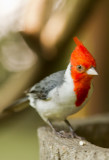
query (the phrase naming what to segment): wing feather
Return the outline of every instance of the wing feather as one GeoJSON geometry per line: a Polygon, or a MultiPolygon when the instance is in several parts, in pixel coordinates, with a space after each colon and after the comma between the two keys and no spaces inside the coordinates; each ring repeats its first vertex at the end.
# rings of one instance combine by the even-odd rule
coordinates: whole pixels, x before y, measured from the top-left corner
{"type": "Polygon", "coordinates": [[[36,84],[29,90],[28,95],[30,95],[37,99],[39,99],[46,100],[49,92],[50,91],[56,87],[61,85],[62,84],[64,80],[64,76],[65,70],[61,71],[59,71],[55,73],[54,73],[40,81],[40,82],[36,84]]]}

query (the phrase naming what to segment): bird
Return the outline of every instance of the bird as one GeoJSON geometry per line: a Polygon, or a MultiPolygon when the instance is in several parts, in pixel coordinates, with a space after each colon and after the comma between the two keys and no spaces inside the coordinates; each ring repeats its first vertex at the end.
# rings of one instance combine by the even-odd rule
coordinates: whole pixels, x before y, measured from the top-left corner
{"type": "Polygon", "coordinates": [[[16,103],[21,103],[29,100],[29,102],[30,106],[34,108],[38,113],[43,120],[52,128],[52,130],[56,132],[56,130],[53,125],[54,122],[58,122],[64,121],[68,126],[73,135],[74,135],[74,131],[70,123],[67,118],[80,110],[84,107],[87,102],[92,94],[93,90],[92,80],[94,76],[98,74],[96,70],[96,62],[94,58],[80,40],[76,37],[73,38],[73,39],[76,45],[76,46],[71,55],[69,63],[66,69],[66,70],[59,71],[54,73],[49,76],[48,76],[30,88],[25,97],[17,101],[16,103]]]}

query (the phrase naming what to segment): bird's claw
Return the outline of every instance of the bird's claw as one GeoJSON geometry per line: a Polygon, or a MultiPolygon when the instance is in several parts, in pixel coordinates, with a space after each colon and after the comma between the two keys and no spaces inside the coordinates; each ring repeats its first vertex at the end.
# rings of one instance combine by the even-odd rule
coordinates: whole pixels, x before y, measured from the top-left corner
{"type": "Polygon", "coordinates": [[[80,140],[85,140],[85,138],[83,137],[78,136],[75,132],[66,132],[63,130],[60,131],[56,132],[58,131],[55,132],[57,136],[61,137],[62,138],[76,138],[80,140]]]}
{"type": "Polygon", "coordinates": [[[70,132],[66,132],[62,130],[63,131],[60,131],[56,132],[57,136],[58,136],[62,138],[71,138],[71,136],[70,132]]]}
{"type": "Polygon", "coordinates": [[[85,140],[85,138],[77,135],[75,132],[71,132],[72,136],[72,138],[76,138],[80,140],[85,140]]]}

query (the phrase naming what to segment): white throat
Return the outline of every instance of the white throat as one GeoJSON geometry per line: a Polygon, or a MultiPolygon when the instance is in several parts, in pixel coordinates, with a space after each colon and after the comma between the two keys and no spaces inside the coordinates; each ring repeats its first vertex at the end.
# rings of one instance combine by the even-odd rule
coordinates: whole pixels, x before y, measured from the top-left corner
{"type": "Polygon", "coordinates": [[[64,77],[66,82],[72,83],[73,81],[72,77],[71,76],[71,64],[69,63],[65,72],[65,73],[64,77]]]}

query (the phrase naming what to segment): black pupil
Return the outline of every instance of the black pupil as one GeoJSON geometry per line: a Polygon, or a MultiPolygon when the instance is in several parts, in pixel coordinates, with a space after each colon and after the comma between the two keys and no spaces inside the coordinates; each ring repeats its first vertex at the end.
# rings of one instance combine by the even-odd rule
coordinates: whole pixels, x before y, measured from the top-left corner
{"type": "Polygon", "coordinates": [[[78,69],[81,70],[82,68],[82,66],[80,65],[78,65],[78,69]]]}

